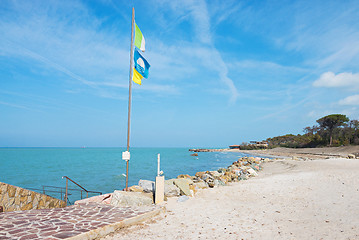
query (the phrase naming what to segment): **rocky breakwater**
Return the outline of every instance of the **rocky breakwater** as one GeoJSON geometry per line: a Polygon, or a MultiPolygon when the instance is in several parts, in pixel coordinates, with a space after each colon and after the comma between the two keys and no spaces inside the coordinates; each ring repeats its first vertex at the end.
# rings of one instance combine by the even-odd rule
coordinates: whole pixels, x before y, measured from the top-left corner
{"type": "MultiPolygon", "coordinates": [[[[236,182],[248,179],[259,175],[256,173],[262,169],[261,163],[271,161],[269,158],[251,157],[242,157],[226,168],[221,168],[215,171],[208,171],[198,172],[193,176],[186,174],[182,174],[173,179],[165,180],[164,192],[166,201],[168,197],[178,197],[179,202],[184,201],[190,197],[194,196],[200,189],[213,188],[227,185],[232,182],[236,182]]],[[[128,191],[116,191],[112,193],[86,199],[75,202],[75,204],[90,202],[95,202],[109,204],[121,207],[144,207],[152,206],[154,203],[155,182],[147,180],[140,180],[138,185],[134,185],[128,188],[128,191]]]]}
{"type": "MultiPolygon", "coordinates": [[[[258,176],[258,173],[262,168],[261,164],[271,160],[267,158],[251,157],[242,157],[226,168],[221,168],[215,171],[209,171],[197,172],[194,177],[187,174],[182,174],[174,179],[165,180],[165,201],[167,197],[194,196],[198,190],[208,188],[213,188],[227,185],[232,182],[237,182],[242,180],[246,180],[252,177],[258,176]]],[[[138,185],[131,186],[128,191],[149,193],[153,194],[155,189],[155,182],[146,180],[140,180],[138,185]]],[[[186,198],[183,198],[179,198],[179,202],[186,198]]]]}

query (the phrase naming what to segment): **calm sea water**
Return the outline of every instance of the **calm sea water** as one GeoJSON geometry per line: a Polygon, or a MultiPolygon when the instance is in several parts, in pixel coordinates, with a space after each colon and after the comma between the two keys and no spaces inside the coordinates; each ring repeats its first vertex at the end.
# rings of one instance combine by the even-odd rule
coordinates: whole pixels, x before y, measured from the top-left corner
{"type": "MultiPolygon", "coordinates": [[[[13,185],[25,188],[31,188],[42,189],[43,185],[66,187],[66,181],[61,176],[68,176],[88,190],[97,191],[104,193],[112,192],[124,188],[125,184],[126,162],[121,159],[123,148],[0,148],[0,160],[1,166],[0,181],[13,185]]],[[[224,152],[217,152],[199,153],[198,157],[190,156],[191,152],[186,148],[131,148],[131,158],[129,168],[129,186],[137,184],[140,179],[154,180],[157,173],[157,154],[161,153],[161,170],[163,170],[166,179],[174,178],[181,174],[185,174],[194,175],[197,171],[216,170],[221,167],[226,167],[239,158],[247,154],[224,152]]],[[[55,197],[60,198],[59,193],[46,193],[55,197]]],[[[80,197],[76,195],[73,195],[71,201],[80,197]]],[[[72,183],[68,187],[77,188],[72,183]]]]}

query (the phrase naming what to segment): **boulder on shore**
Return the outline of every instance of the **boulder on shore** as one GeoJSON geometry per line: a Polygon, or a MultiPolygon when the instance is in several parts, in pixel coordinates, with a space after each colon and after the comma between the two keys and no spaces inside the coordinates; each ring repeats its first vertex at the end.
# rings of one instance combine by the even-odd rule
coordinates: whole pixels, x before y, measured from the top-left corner
{"type": "Polygon", "coordinates": [[[147,206],[151,206],[153,203],[153,198],[152,194],[148,193],[132,192],[130,192],[115,190],[112,196],[111,203],[111,205],[119,207],[124,207],[128,206],[133,207],[147,206]]]}
{"type": "Polygon", "coordinates": [[[217,171],[209,171],[208,173],[214,177],[214,178],[218,178],[224,175],[224,174],[222,171],[221,173],[217,171]]]}
{"type": "Polygon", "coordinates": [[[203,179],[203,174],[204,176],[205,172],[197,172],[195,175],[195,177],[202,179],[203,179]]]}
{"type": "Polygon", "coordinates": [[[192,177],[190,175],[186,174],[182,174],[177,176],[178,180],[180,178],[188,179],[192,180],[192,177]]]}
{"type": "Polygon", "coordinates": [[[247,170],[251,177],[255,177],[258,176],[258,173],[254,170],[251,168],[247,169],[247,170]]]}
{"type": "Polygon", "coordinates": [[[199,189],[209,188],[208,187],[208,186],[206,182],[204,181],[200,181],[193,184],[193,185],[199,189]]]}
{"type": "Polygon", "coordinates": [[[192,195],[189,187],[189,181],[186,180],[188,179],[184,179],[180,178],[174,180],[174,184],[179,188],[182,195],[192,196],[190,195],[192,195]]]}
{"type": "Polygon", "coordinates": [[[155,191],[155,183],[154,181],[144,180],[140,179],[138,185],[143,188],[143,192],[150,193],[155,191]]]}
{"type": "Polygon", "coordinates": [[[137,185],[134,185],[130,187],[127,189],[131,192],[143,192],[143,188],[137,185]]]}
{"type": "Polygon", "coordinates": [[[164,189],[164,193],[166,197],[170,197],[179,196],[180,194],[180,189],[176,186],[174,185],[173,181],[165,181],[164,189]]]}

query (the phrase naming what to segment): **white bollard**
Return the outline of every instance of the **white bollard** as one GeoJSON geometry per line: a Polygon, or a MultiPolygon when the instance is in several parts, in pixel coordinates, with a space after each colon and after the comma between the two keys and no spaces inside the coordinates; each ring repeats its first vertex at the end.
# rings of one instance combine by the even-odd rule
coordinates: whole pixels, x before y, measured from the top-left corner
{"type": "Polygon", "coordinates": [[[159,176],[163,173],[160,170],[160,154],[158,154],[157,162],[158,162],[157,174],[155,188],[155,204],[158,204],[164,201],[164,176],[159,176]]]}
{"type": "Polygon", "coordinates": [[[164,201],[164,176],[157,176],[156,179],[155,196],[155,204],[158,204],[164,201]]]}

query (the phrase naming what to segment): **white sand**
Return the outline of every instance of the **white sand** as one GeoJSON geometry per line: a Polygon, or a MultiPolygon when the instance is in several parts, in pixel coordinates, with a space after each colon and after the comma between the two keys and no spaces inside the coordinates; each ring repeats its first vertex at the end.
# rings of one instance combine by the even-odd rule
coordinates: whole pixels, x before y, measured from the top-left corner
{"type": "Polygon", "coordinates": [[[177,203],[175,198],[170,198],[166,205],[167,212],[146,223],[117,231],[116,233],[106,237],[107,240],[112,239],[359,239],[359,160],[335,159],[321,160],[306,161],[280,160],[265,164],[260,176],[224,187],[203,190],[194,197],[183,203],[177,203]]]}

